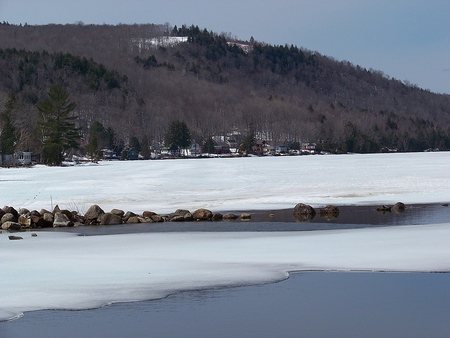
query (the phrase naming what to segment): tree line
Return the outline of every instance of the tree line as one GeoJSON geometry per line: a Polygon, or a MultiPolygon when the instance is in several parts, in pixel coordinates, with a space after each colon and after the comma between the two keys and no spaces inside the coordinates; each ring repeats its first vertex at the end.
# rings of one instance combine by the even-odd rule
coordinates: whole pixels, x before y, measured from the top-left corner
{"type": "Polygon", "coordinates": [[[335,152],[377,152],[387,148],[402,151],[421,151],[429,148],[450,149],[450,100],[448,95],[436,94],[392,78],[380,71],[362,68],[347,61],[339,61],[301,47],[284,45],[274,46],[254,40],[239,40],[227,34],[218,34],[196,26],[144,25],[79,25],[56,25],[34,26],[0,25],[2,48],[0,52],[0,123],[2,130],[13,130],[14,138],[2,132],[2,139],[15,138],[15,149],[42,153],[43,137],[38,106],[46,99],[53,85],[60,84],[69,94],[76,106],[72,113],[77,116],[75,123],[80,135],[79,143],[82,150],[92,152],[94,147],[89,142],[91,131],[103,126],[105,135],[99,136],[98,144],[121,151],[136,142],[163,146],[171,121],[183,121],[190,130],[191,140],[200,143],[214,136],[226,138],[230,135],[240,135],[241,141],[251,132],[259,139],[319,143],[324,150],[335,152]],[[165,36],[187,36],[187,42],[173,45],[155,44],[151,41],[165,36]]]}

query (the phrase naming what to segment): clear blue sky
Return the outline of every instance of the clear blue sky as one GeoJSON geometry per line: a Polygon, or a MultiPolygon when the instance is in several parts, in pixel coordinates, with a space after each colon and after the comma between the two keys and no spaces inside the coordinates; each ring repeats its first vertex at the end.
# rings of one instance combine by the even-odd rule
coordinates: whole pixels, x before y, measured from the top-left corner
{"type": "Polygon", "coordinates": [[[151,23],[159,24],[168,22],[172,25],[193,24],[218,33],[225,32],[247,41],[252,35],[256,40],[274,44],[293,44],[341,60],[347,60],[362,67],[380,70],[392,77],[410,82],[430,91],[450,94],[450,0],[241,0],[162,0],[156,1],[134,0],[0,0],[0,20],[16,24],[25,23],[36,25],[55,23],[67,24],[82,21],[86,24],[151,23]]]}

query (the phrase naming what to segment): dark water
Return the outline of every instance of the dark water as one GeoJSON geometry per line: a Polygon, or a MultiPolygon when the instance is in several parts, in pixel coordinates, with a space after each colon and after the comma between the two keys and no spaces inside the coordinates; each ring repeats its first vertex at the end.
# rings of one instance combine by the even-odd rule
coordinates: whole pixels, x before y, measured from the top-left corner
{"type": "Polygon", "coordinates": [[[105,337],[295,337],[450,337],[450,274],[412,273],[360,273],[308,272],[292,274],[289,279],[280,283],[246,287],[180,293],[160,300],[132,303],[117,304],[99,309],[82,311],[40,311],[28,313],[18,320],[0,323],[0,338],[105,337]]]}
{"type": "MultiPolygon", "coordinates": [[[[39,311],[28,313],[20,319],[9,322],[0,322],[0,338],[107,337],[333,337],[450,337],[450,273],[345,273],[307,272],[292,274],[288,280],[279,283],[256,286],[179,293],[160,300],[120,304],[116,304],[99,309],[82,311],[39,311]]],[[[252,221],[245,222],[141,224],[100,227],[84,227],[68,229],[56,229],[52,231],[71,231],[89,235],[116,233],[175,231],[307,231],[336,229],[436,223],[449,222],[450,208],[439,205],[409,207],[403,214],[378,214],[373,207],[341,207],[341,213],[338,219],[328,220],[318,216],[310,222],[294,222],[291,210],[252,213],[252,221]]]]}

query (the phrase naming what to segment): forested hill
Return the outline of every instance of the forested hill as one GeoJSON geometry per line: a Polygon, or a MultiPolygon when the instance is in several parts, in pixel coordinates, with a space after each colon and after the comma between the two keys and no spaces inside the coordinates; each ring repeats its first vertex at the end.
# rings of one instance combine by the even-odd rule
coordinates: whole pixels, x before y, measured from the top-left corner
{"type": "Polygon", "coordinates": [[[211,136],[245,135],[250,131],[268,142],[282,140],[319,143],[326,151],[377,152],[384,148],[397,149],[401,151],[421,151],[429,148],[450,149],[450,95],[436,94],[389,77],[381,71],[364,68],[295,46],[275,46],[259,42],[252,38],[243,42],[227,34],[217,34],[196,26],[144,25],[73,25],[17,26],[4,23],[0,25],[0,111],[8,110],[11,114],[20,147],[40,151],[37,104],[47,95],[51,84],[62,83],[69,90],[71,99],[77,104],[76,112],[83,135],[87,136],[91,125],[96,121],[114,131],[116,147],[125,147],[131,138],[147,139],[155,143],[163,141],[168,125],[175,120],[185,121],[192,134],[192,139],[199,143],[211,136]],[[12,93],[14,97],[14,109],[7,108],[12,93]]]}

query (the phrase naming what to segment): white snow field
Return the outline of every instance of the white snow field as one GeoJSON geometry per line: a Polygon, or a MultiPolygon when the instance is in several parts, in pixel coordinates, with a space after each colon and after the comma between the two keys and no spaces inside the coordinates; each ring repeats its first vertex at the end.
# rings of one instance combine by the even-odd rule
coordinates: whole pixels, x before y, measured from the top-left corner
{"type": "MultiPolygon", "coordinates": [[[[29,233],[20,233],[24,240],[10,241],[6,233],[0,234],[0,321],[21,316],[24,312],[42,309],[86,309],[116,302],[155,299],[178,291],[271,282],[286,279],[289,271],[313,270],[450,272],[450,223],[439,224],[305,232],[209,232],[152,233],[92,236],[78,236],[73,234],[40,231],[35,238],[29,233]]],[[[450,202],[450,153],[437,153],[290,157],[124,162],[108,162],[97,165],[60,168],[0,169],[1,203],[15,207],[48,208],[52,205],[87,207],[95,202],[106,210],[114,208],[137,211],[171,212],[178,208],[192,209],[206,207],[215,210],[240,210],[290,208],[301,202],[314,205],[337,204],[413,203],[450,202]]]]}
{"type": "Polygon", "coordinates": [[[399,201],[406,203],[437,203],[450,201],[450,152],[424,153],[347,155],[229,158],[112,162],[70,167],[51,167],[39,166],[28,169],[0,169],[0,203],[18,208],[23,207],[39,210],[43,208],[50,209],[57,204],[62,208],[77,209],[84,213],[92,204],[98,204],[106,211],[116,208],[138,212],[147,210],[159,213],[170,213],[180,208],[192,210],[199,208],[207,208],[213,211],[262,210],[292,208],[299,202],[319,206],[328,204],[349,205],[392,204],[399,201]]]}

